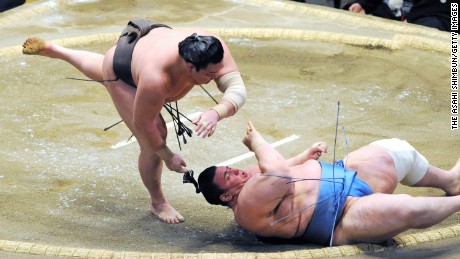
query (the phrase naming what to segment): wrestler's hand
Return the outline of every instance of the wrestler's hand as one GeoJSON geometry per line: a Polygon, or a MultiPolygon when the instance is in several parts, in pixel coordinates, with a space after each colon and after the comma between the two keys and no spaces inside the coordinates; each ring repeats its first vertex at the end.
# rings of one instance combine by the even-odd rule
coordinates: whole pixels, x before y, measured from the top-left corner
{"type": "Polygon", "coordinates": [[[307,160],[311,159],[318,160],[321,156],[323,153],[327,153],[327,144],[324,142],[317,142],[313,144],[307,150],[306,158],[307,160]]]}
{"type": "Polygon", "coordinates": [[[242,140],[244,144],[250,151],[254,151],[261,143],[265,143],[265,140],[261,137],[260,133],[256,130],[252,123],[249,120],[246,132],[246,134],[242,140]]]}
{"type": "Polygon", "coordinates": [[[196,133],[197,131],[197,136],[202,136],[202,138],[208,137],[212,136],[212,135],[216,129],[217,125],[217,123],[219,120],[219,115],[215,110],[211,109],[207,111],[202,113],[196,120],[191,123],[195,124],[197,126],[195,130],[196,133]]]}
{"type": "Polygon", "coordinates": [[[348,10],[351,12],[363,14],[365,14],[365,11],[363,7],[358,3],[355,3],[351,5],[348,10]]]}
{"type": "Polygon", "coordinates": [[[180,173],[184,173],[189,170],[186,168],[186,164],[185,162],[179,154],[175,153],[174,154],[170,159],[169,159],[165,161],[164,160],[165,164],[169,170],[174,171],[180,173]]]}

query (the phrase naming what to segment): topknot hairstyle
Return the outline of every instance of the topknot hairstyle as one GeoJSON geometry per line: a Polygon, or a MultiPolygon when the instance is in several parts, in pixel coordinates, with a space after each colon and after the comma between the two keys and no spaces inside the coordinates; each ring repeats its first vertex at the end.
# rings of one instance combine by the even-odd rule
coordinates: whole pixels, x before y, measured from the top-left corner
{"type": "Polygon", "coordinates": [[[221,200],[220,197],[224,192],[225,191],[220,188],[213,182],[217,168],[216,166],[211,166],[206,169],[202,172],[200,174],[198,178],[198,183],[200,187],[200,190],[203,195],[207,201],[207,202],[211,204],[216,205],[228,206],[228,203],[221,200]]]}
{"type": "Polygon", "coordinates": [[[186,62],[190,63],[195,67],[196,71],[200,71],[201,69],[206,68],[210,64],[216,64],[221,62],[223,58],[224,52],[223,47],[221,43],[216,37],[212,36],[198,36],[196,32],[192,34],[179,43],[179,54],[186,62]]]}

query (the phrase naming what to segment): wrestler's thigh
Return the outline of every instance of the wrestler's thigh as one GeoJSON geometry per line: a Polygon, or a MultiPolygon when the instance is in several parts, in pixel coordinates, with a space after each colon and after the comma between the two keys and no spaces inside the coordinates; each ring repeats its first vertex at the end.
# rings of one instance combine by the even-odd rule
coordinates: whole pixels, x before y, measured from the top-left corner
{"type": "Polygon", "coordinates": [[[397,172],[391,154],[385,149],[379,146],[373,145],[367,145],[352,152],[347,156],[346,165],[347,168],[357,171],[358,177],[370,185],[374,192],[388,193],[392,193],[395,189],[398,183],[397,172]]]}
{"type": "Polygon", "coordinates": [[[121,81],[106,83],[106,87],[119,114],[125,123],[131,131],[135,134],[134,130],[133,119],[134,102],[136,90],[132,87],[128,85],[121,81]]]}
{"type": "MultiPolygon", "coordinates": [[[[136,92],[136,88],[132,87],[121,80],[110,82],[106,82],[104,83],[120,116],[131,131],[136,135],[133,124],[133,117],[134,103],[136,92]]],[[[103,76],[104,80],[116,79],[116,76],[112,68],[113,48],[107,52],[107,53],[104,59],[103,68],[103,76]]]]}
{"type": "Polygon", "coordinates": [[[405,194],[385,194],[378,193],[358,198],[354,197],[346,205],[344,214],[336,229],[335,233],[334,244],[338,245],[362,242],[382,242],[408,229],[410,221],[410,215],[407,205],[412,197],[405,194]]]}

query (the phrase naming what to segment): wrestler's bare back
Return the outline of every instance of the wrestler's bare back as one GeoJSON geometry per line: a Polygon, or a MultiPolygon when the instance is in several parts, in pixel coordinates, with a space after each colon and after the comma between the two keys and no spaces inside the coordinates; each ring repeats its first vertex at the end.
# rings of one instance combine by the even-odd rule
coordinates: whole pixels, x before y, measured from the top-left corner
{"type": "MultiPolygon", "coordinates": [[[[199,84],[194,79],[186,68],[185,61],[178,55],[178,43],[195,32],[201,35],[211,35],[207,32],[199,30],[179,30],[160,27],[152,30],[138,41],[133,52],[131,68],[133,79],[139,89],[143,87],[160,87],[164,94],[165,98],[165,102],[171,102],[179,100],[187,94],[195,85],[199,84]],[[139,82],[149,82],[144,84],[139,82]]],[[[113,65],[114,45],[106,54],[104,69],[111,68],[113,65]]],[[[224,46],[225,50],[228,47],[224,46]]]]}

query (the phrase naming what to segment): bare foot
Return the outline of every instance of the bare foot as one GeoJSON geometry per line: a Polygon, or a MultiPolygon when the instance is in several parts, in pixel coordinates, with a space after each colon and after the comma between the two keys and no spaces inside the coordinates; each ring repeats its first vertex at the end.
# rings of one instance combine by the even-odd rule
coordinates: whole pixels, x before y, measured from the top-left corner
{"type": "Polygon", "coordinates": [[[460,160],[459,158],[457,162],[455,165],[449,172],[454,174],[457,176],[454,182],[453,183],[454,187],[450,189],[454,190],[452,191],[446,191],[447,195],[450,196],[459,195],[460,193],[460,160]]]}
{"type": "Polygon", "coordinates": [[[157,206],[153,206],[151,203],[150,206],[151,213],[155,216],[160,220],[165,223],[171,224],[175,224],[180,223],[185,221],[184,217],[177,212],[169,203],[166,202],[157,206]]]}
{"type": "Polygon", "coordinates": [[[47,42],[44,40],[36,37],[32,37],[30,38],[29,38],[22,44],[23,48],[22,53],[28,55],[39,55],[47,46],[47,42]]]}

